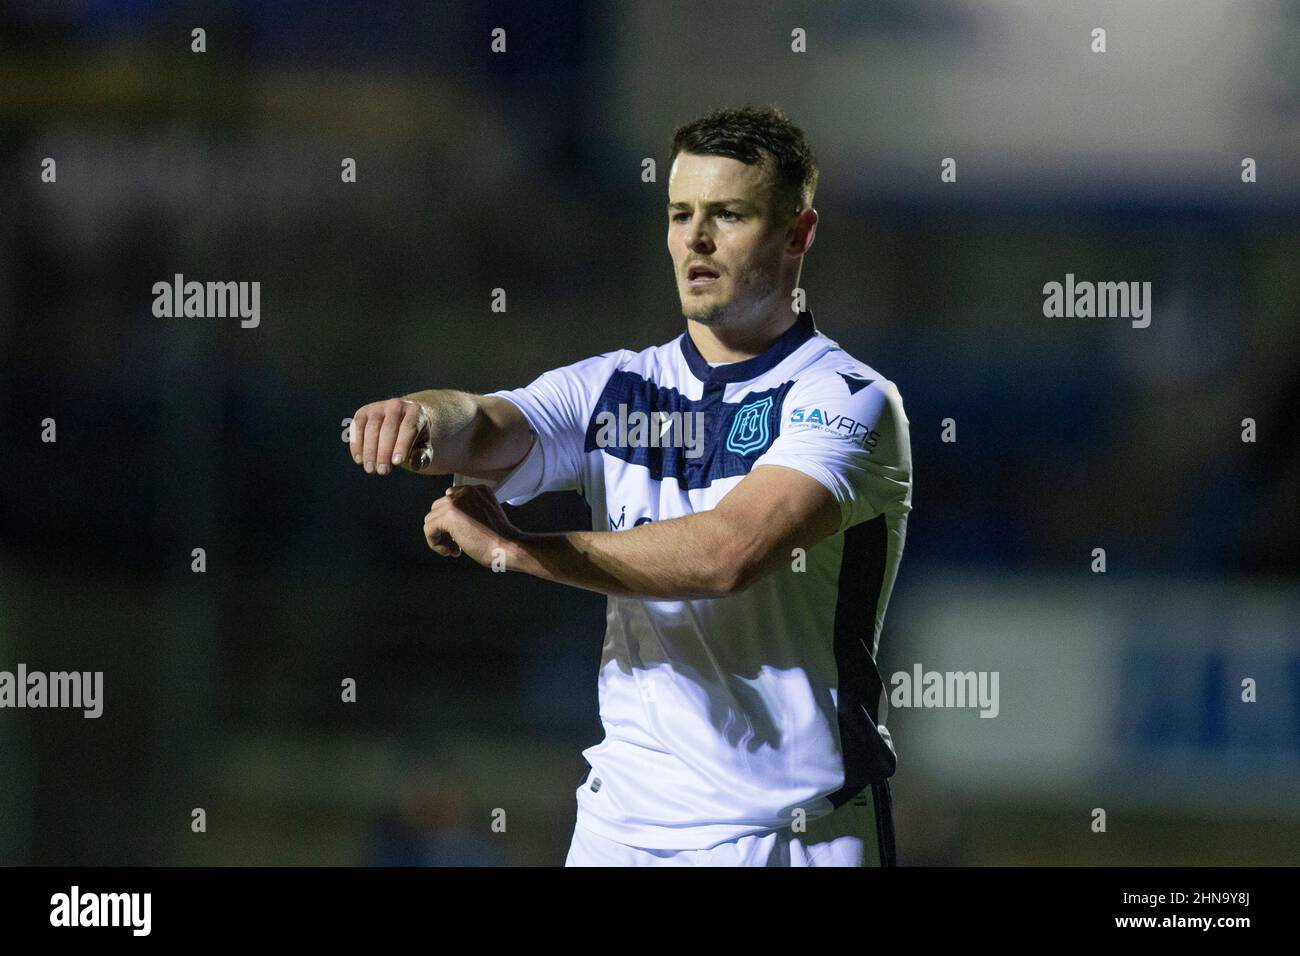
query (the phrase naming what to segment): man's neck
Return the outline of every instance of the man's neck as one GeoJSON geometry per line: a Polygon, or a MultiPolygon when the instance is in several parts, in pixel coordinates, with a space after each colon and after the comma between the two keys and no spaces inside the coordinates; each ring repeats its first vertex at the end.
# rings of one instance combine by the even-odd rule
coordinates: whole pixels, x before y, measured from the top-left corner
{"type": "Polygon", "coordinates": [[[768,349],[790,328],[798,321],[798,314],[782,308],[765,319],[760,325],[739,327],[706,325],[694,320],[688,320],[688,334],[701,356],[709,363],[730,363],[743,361],[756,357],[768,349]]]}

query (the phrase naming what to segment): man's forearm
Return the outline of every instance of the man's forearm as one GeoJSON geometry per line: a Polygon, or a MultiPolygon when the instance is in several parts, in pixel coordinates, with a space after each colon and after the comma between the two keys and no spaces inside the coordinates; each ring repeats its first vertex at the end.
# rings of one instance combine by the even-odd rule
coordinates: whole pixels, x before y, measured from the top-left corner
{"type": "Polygon", "coordinates": [[[419,391],[403,396],[404,400],[418,403],[424,411],[424,427],[417,435],[416,444],[411,453],[410,468],[424,474],[447,474],[463,469],[468,462],[474,423],[480,411],[473,395],[461,391],[446,389],[419,391]]]}
{"type": "Polygon", "coordinates": [[[523,534],[514,543],[507,560],[508,568],[549,580],[607,594],[665,600],[714,598],[733,593],[747,582],[751,559],[743,542],[735,540],[734,530],[718,513],[711,511],[614,532],[572,532],[557,534],[523,534]]]}
{"type": "Polygon", "coordinates": [[[410,456],[413,460],[407,467],[422,474],[445,474],[458,473],[481,477],[491,477],[500,470],[507,470],[527,453],[527,444],[520,444],[520,436],[509,435],[503,423],[493,417],[489,406],[504,400],[488,399],[458,390],[438,389],[421,391],[404,396],[405,400],[418,403],[424,410],[427,426],[417,437],[417,444],[410,456]]]}

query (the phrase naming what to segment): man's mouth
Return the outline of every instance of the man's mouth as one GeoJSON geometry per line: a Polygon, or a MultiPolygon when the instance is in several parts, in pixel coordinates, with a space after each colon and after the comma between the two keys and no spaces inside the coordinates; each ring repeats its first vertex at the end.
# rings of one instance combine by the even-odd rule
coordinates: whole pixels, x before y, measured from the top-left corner
{"type": "Polygon", "coordinates": [[[692,266],[688,271],[688,284],[692,286],[700,286],[707,285],[719,279],[719,274],[715,271],[707,267],[701,266],[692,266]]]}

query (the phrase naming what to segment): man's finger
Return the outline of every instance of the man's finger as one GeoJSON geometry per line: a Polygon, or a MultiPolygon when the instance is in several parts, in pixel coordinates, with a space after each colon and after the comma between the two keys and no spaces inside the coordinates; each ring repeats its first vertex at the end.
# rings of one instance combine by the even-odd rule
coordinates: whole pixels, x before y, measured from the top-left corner
{"type": "MultiPolygon", "coordinates": [[[[403,416],[398,431],[391,459],[393,465],[400,465],[408,461],[414,443],[420,434],[428,424],[428,419],[421,404],[403,399],[403,416]]],[[[425,462],[417,460],[409,463],[408,467],[418,471],[425,462]]]]}
{"type": "Polygon", "coordinates": [[[433,516],[427,516],[424,525],[424,533],[426,542],[431,549],[444,556],[460,556],[461,550],[449,533],[444,528],[439,520],[433,516]]]}
{"type": "Polygon", "coordinates": [[[378,445],[376,451],[376,469],[379,475],[386,475],[392,470],[394,449],[403,420],[406,407],[399,398],[384,403],[384,420],[380,432],[378,445]]]}
{"type": "Polygon", "coordinates": [[[363,467],[367,473],[373,473],[375,468],[380,429],[382,424],[383,414],[376,409],[368,416],[364,436],[363,453],[363,467]]]}
{"type": "Polygon", "coordinates": [[[349,448],[355,463],[361,464],[364,440],[364,429],[368,417],[366,407],[362,406],[354,416],[349,431],[349,448]]]}
{"type": "Polygon", "coordinates": [[[440,554],[447,554],[443,540],[447,535],[433,516],[426,516],[423,528],[424,537],[429,548],[440,554]]]}

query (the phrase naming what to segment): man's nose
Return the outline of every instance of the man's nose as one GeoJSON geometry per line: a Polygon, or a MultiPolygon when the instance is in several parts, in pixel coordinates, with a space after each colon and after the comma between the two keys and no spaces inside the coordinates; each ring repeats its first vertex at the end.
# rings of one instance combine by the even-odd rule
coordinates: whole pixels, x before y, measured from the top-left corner
{"type": "Polygon", "coordinates": [[[687,240],[689,249],[694,252],[706,251],[711,251],[713,247],[711,235],[707,231],[702,224],[689,232],[687,240]]]}

